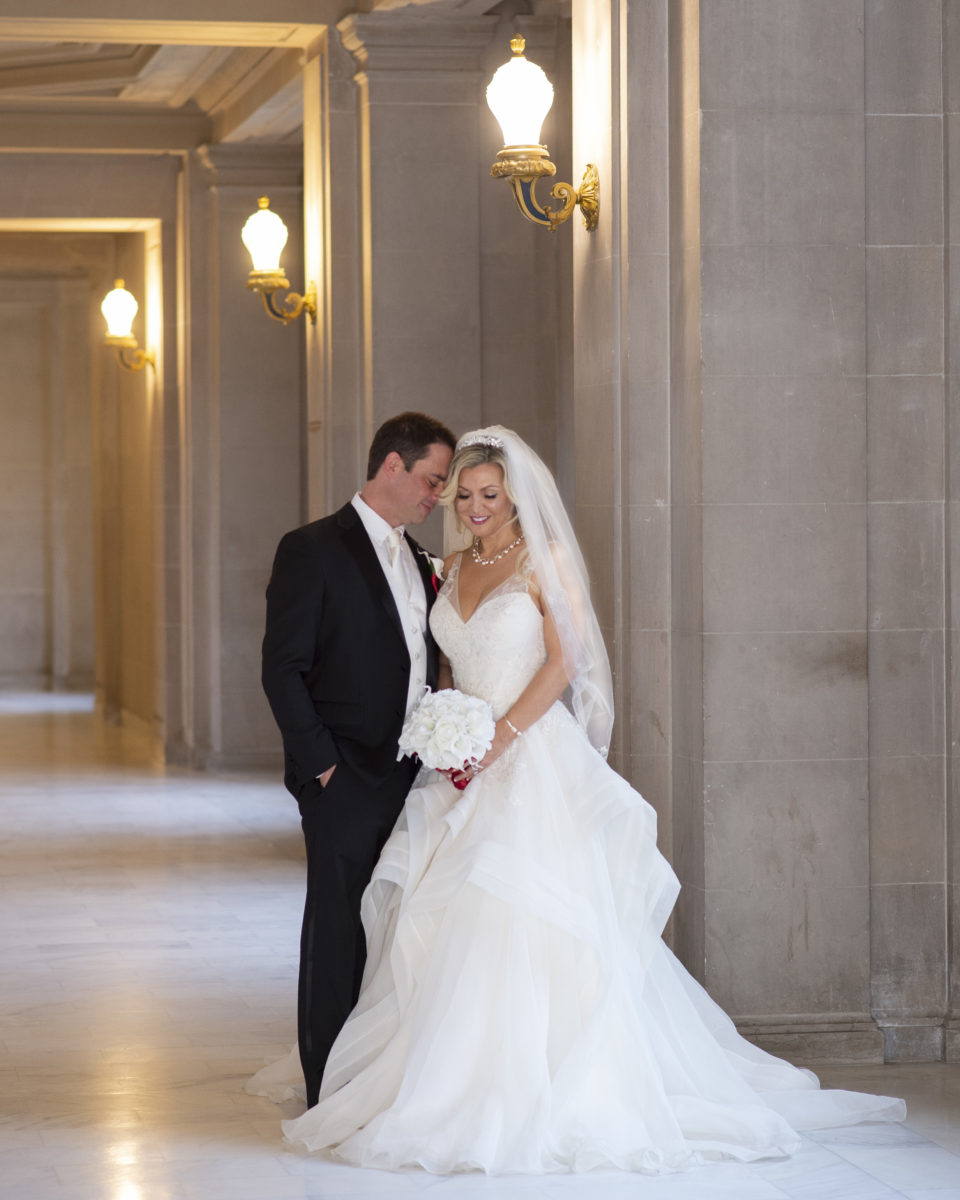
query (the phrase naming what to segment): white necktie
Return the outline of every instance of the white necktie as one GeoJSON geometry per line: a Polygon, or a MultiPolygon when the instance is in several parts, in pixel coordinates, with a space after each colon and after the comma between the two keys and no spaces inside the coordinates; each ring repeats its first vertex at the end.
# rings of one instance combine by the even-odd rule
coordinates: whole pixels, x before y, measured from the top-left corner
{"type": "Polygon", "coordinates": [[[399,557],[403,538],[403,534],[401,530],[397,528],[392,528],[387,538],[391,566],[396,567],[399,557]]]}

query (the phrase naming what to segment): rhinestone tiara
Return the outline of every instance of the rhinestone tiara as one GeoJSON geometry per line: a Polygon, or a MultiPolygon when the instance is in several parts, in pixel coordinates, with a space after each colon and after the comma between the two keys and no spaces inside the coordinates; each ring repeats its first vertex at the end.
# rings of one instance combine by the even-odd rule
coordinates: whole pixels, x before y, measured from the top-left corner
{"type": "Polygon", "coordinates": [[[458,449],[464,448],[475,445],[480,445],[502,450],[504,447],[504,442],[499,437],[481,432],[465,434],[459,441],[458,445],[458,449]]]}

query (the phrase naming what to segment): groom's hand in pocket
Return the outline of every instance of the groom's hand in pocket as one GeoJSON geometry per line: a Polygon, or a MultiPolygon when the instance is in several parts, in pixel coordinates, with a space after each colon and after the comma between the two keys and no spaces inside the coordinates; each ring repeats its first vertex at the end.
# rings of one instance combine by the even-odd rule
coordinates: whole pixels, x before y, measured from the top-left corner
{"type": "Polygon", "coordinates": [[[309,812],[316,812],[316,805],[322,805],[325,788],[324,780],[328,785],[335,771],[335,766],[305,783],[300,790],[297,797],[298,808],[302,818],[309,812]]]}

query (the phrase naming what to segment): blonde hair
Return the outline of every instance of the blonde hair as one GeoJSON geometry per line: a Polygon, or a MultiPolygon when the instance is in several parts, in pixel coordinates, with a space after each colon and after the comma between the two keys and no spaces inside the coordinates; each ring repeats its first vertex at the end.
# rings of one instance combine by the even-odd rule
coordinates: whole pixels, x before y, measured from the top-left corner
{"type": "Polygon", "coordinates": [[[439,503],[448,507],[453,508],[459,486],[459,479],[463,470],[483,465],[494,465],[500,468],[503,478],[503,485],[507,498],[515,505],[509,477],[506,456],[502,448],[484,444],[475,443],[463,447],[456,451],[452,460],[445,485],[439,497],[439,503]]]}

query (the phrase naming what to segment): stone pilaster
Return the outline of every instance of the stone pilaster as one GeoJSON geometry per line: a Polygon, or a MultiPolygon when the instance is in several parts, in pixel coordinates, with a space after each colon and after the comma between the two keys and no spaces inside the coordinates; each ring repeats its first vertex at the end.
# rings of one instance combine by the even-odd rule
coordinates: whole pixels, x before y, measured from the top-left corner
{"type": "Polygon", "coordinates": [[[407,10],[350,17],[338,25],[339,35],[355,61],[359,185],[355,193],[359,205],[362,441],[364,450],[375,427],[390,415],[408,408],[437,412],[457,431],[481,421],[480,227],[477,165],[481,158],[480,118],[483,101],[483,56],[497,19],[449,20],[407,10]]]}
{"type": "Polygon", "coordinates": [[[870,761],[871,1006],[883,1036],[887,1061],[929,1060],[942,1057],[947,975],[947,927],[945,859],[945,556],[943,444],[944,414],[944,103],[941,74],[942,5],[939,0],[864,4],[865,101],[868,517],[868,582],[870,761]]]}
{"type": "Polygon", "coordinates": [[[572,182],[577,186],[588,162],[597,165],[600,179],[600,216],[597,231],[587,234],[577,212],[562,232],[573,244],[574,437],[573,446],[577,530],[591,574],[594,596],[614,670],[617,717],[611,760],[659,811],[661,847],[670,855],[674,836],[670,794],[672,773],[671,678],[670,304],[670,188],[668,137],[667,0],[647,0],[626,6],[611,0],[584,0],[573,5],[572,182]]]}
{"type": "Polygon", "coordinates": [[[288,226],[289,238],[282,259],[293,292],[303,293],[309,281],[304,268],[300,148],[254,149],[240,144],[208,147],[184,187],[191,254],[188,259],[190,323],[186,334],[189,347],[185,444],[188,487],[183,506],[189,514],[189,586],[186,590],[190,651],[187,656],[192,723],[189,758],[197,764],[243,766],[274,760],[278,748],[276,729],[259,681],[259,648],[263,629],[264,593],[276,545],[283,533],[305,520],[303,464],[304,343],[314,330],[304,315],[286,327],[268,317],[258,296],[244,287],[251,262],[239,234],[263,193],[288,226]]]}

